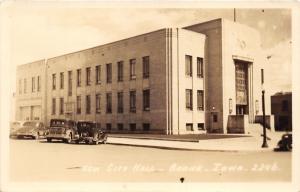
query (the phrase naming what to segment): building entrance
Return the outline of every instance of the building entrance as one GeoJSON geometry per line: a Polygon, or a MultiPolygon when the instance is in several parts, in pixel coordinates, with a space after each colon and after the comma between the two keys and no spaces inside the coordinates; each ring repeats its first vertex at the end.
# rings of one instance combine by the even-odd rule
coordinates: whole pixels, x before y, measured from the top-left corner
{"type": "Polygon", "coordinates": [[[249,63],[238,60],[235,60],[235,70],[236,78],[235,76],[236,82],[236,113],[237,115],[241,115],[248,114],[248,64],[249,63]]]}

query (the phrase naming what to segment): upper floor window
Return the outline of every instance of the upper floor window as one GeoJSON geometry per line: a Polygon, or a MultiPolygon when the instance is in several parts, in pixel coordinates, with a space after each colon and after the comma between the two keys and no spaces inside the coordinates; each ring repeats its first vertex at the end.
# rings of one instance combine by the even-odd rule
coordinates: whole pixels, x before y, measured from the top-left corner
{"type": "Polygon", "coordinates": [[[143,110],[146,111],[150,111],[150,91],[149,89],[147,90],[143,90],[143,110]]]}
{"type": "Polygon", "coordinates": [[[130,59],[130,80],[132,80],[136,79],[136,73],[135,68],[136,70],[136,59],[130,59]]]}
{"type": "Polygon", "coordinates": [[[136,111],[136,91],[130,91],[130,112],[131,112],[135,113],[136,111]]]}
{"type": "Polygon", "coordinates": [[[55,90],[56,88],[56,74],[52,74],[52,89],[55,90]]]}
{"type": "Polygon", "coordinates": [[[72,96],[72,71],[68,71],[68,96],[72,96]]]}
{"type": "Polygon", "coordinates": [[[91,74],[91,69],[92,68],[88,67],[86,69],[86,84],[87,86],[91,85],[91,76],[90,78],[91,74]]]}
{"type": "Polygon", "coordinates": [[[90,95],[86,95],[86,114],[90,114],[91,112],[91,99],[90,95]]]}
{"type": "Polygon", "coordinates": [[[204,109],[204,97],[203,90],[197,90],[197,109],[203,111],[204,109]]]}
{"type": "Polygon", "coordinates": [[[62,71],[60,74],[60,89],[63,89],[64,87],[64,74],[62,71]]]}
{"type": "Polygon", "coordinates": [[[97,65],[96,68],[96,84],[100,84],[101,82],[101,65],[97,65]]]}
{"type": "Polygon", "coordinates": [[[77,96],[76,101],[76,110],[77,114],[81,114],[81,96],[77,96]]]}
{"type": "Polygon", "coordinates": [[[123,92],[118,92],[117,98],[118,96],[117,101],[117,105],[118,105],[117,109],[118,113],[123,113],[123,92]]]}
{"type": "Polygon", "coordinates": [[[117,63],[118,67],[118,81],[123,81],[123,61],[120,61],[117,63]]]}
{"type": "Polygon", "coordinates": [[[197,57],[197,77],[203,78],[203,58],[197,57]]]}
{"type": "Polygon", "coordinates": [[[60,98],[60,114],[64,114],[64,98],[60,98]]]}
{"type": "Polygon", "coordinates": [[[35,92],[35,77],[32,77],[32,92],[35,92]]]}
{"type": "Polygon", "coordinates": [[[41,81],[40,76],[37,76],[37,91],[39,92],[41,89],[41,81]]]}
{"type": "Polygon", "coordinates": [[[185,55],[185,71],[186,75],[192,77],[192,56],[188,55],[185,55]]]}
{"type": "Polygon", "coordinates": [[[96,113],[100,113],[101,111],[101,95],[100,94],[96,94],[96,113]]]}
{"type": "Polygon", "coordinates": [[[149,78],[150,68],[149,64],[150,66],[150,61],[149,56],[145,56],[144,58],[143,56],[143,78],[149,78]]]}
{"type": "Polygon", "coordinates": [[[112,93],[107,93],[106,96],[106,113],[112,113],[112,93]]]}
{"type": "Polygon", "coordinates": [[[81,69],[77,69],[77,87],[80,87],[81,85],[81,69]]]}
{"type": "Polygon", "coordinates": [[[56,99],[54,98],[52,98],[52,115],[55,115],[56,111],[56,99]]]}
{"type": "Polygon", "coordinates": [[[24,79],[24,93],[28,92],[27,91],[27,79],[24,79]]]}
{"type": "Polygon", "coordinates": [[[19,79],[19,94],[23,93],[22,92],[22,81],[23,80],[19,79]]]}
{"type": "Polygon", "coordinates": [[[186,108],[190,110],[193,110],[193,103],[192,90],[190,89],[186,89],[186,108]]]}
{"type": "Polygon", "coordinates": [[[110,63],[108,64],[106,64],[106,70],[107,80],[106,78],[107,82],[107,83],[111,83],[112,81],[112,64],[110,63]]]}

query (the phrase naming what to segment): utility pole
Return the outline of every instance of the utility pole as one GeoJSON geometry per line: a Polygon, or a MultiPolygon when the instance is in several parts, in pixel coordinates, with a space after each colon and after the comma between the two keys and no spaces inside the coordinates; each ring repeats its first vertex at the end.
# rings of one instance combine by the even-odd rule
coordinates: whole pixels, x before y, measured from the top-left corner
{"type": "Polygon", "coordinates": [[[234,8],[234,22],[236,22],[236,8],[234,8]]]}
{"type": "Polygon", "coordinates": [[[267,140],[266,129],[265,114],[265,97],[264,82],[264,69],[261,69],[261,76],[262,92],[262,104],[263,120],[263,141],[262,148],[268,148],[267,140]]]}

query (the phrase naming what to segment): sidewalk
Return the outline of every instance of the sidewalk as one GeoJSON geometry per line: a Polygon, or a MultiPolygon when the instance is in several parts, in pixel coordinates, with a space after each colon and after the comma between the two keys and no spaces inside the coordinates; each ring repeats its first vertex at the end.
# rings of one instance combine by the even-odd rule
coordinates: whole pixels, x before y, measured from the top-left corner
{"type": "Polygon", "coordinates": [[[137,146],[144,147],[149,147],[166,149],[183,150],[188,150],[211,151],[228,151],[232,152],[247,151],[251,151],[255,152],[260,151],[271,151],[275,148],[278,141],[274,139],[268,141],[268,148],[261,148],[262,143],[263,139],[262,137],[254,137],[256,136],[248,137],[222,138],[202,140],[198,140],[198,142],[194,140],[170,140],[168,139],[164,140],[158,137],[157,139],[153,138],[154,137],[148,138],[135,138],[132,136],[125,137],[127,135],[119,136],[110,135],[108,138],[107,143],[119,145],[137,146]]]}

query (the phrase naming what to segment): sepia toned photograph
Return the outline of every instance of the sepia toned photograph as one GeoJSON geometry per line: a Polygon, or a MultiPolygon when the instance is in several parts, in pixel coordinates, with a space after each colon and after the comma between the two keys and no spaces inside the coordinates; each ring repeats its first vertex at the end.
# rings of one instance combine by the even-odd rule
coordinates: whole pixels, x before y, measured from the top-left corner
{"type": "MultiPolygon", "coordinates": [[[[273,7],[269,5],[256,7],[238,6],[202,7],[198,4],[150,6],[139,4],[126,5],[66,2],[61,4],[53,3],[10,1],[2,6],[2,53],[7,71],[2,73],[7,76],[6,92],[2,96],[7,95],[6,112],[7,120],[1,132],[1,161],[5,168],[1,173],[1,191],[95,191],[89,187],[75,188],[77,184],[113,185],[119,187],[111,191],[127,191],[138,190],[133,185],[157,183],[161,186],[155,191],[168,191],[167,185],[174,184],[174,191],[198,191],[202,189],[191,185],[214,187],[215,183],[223,184],[234,183],[260,184],[271,183],[271,185],[281,183],[287,186],[286,191],[290,191],[293,182],[294,128],[293,93],[292,60],[294,44],[292,29],[294,6],[273,7]]],[[[145,186],[142,190],[153,191],[145,186]]],[[[228,191],[222,188],[218,191],[228,191]]]]}

